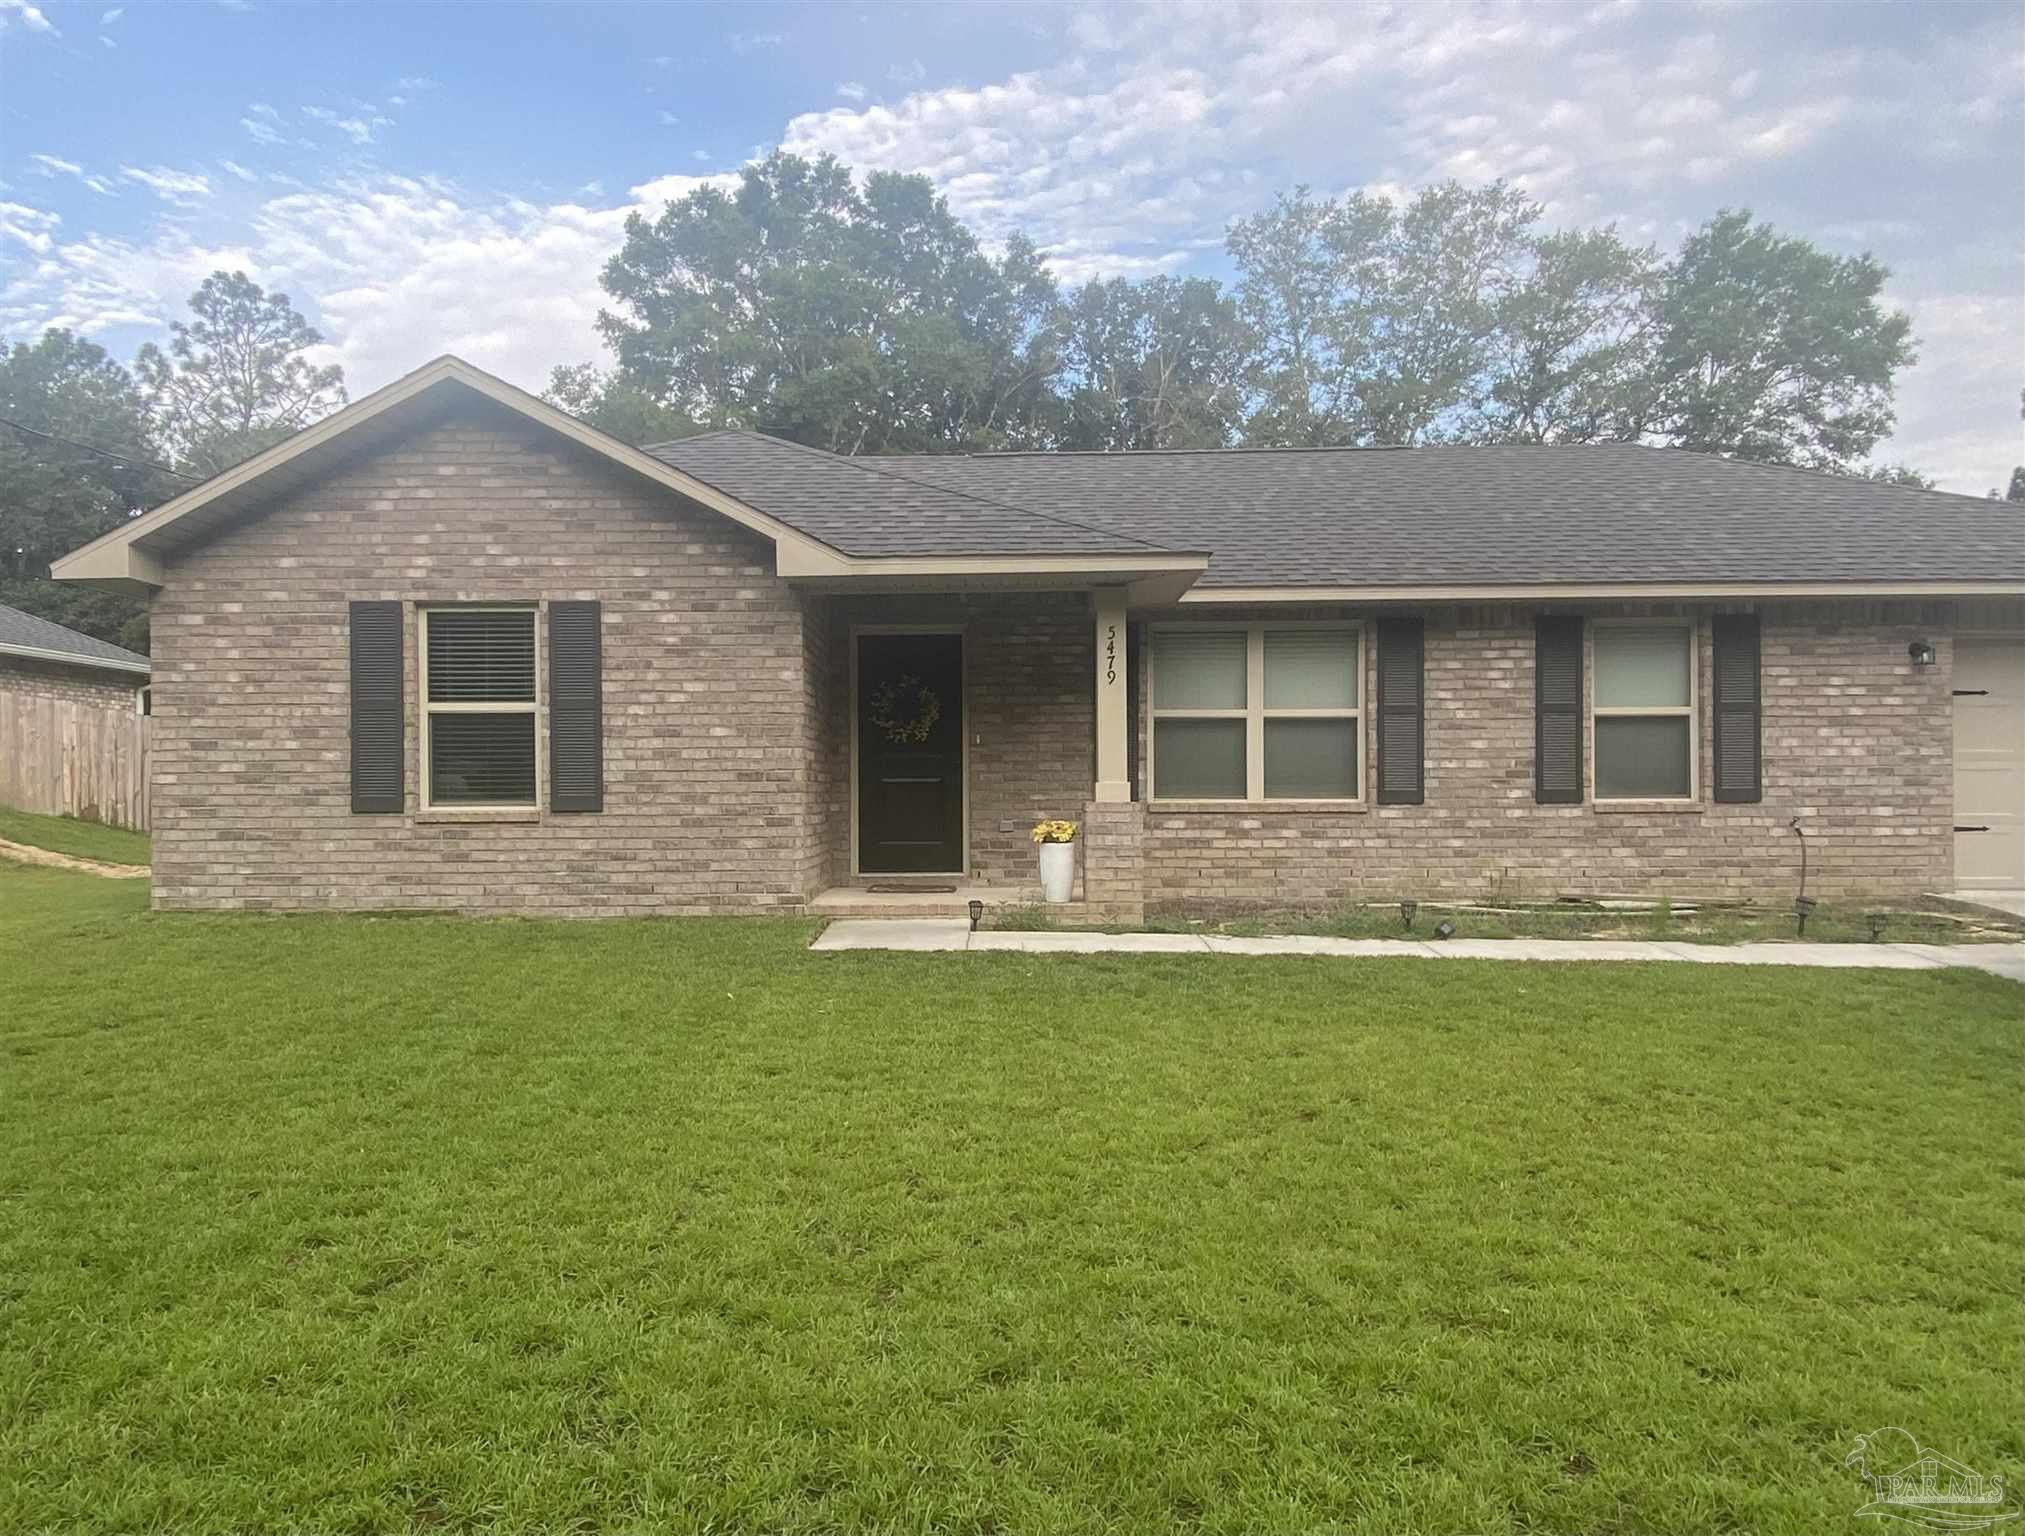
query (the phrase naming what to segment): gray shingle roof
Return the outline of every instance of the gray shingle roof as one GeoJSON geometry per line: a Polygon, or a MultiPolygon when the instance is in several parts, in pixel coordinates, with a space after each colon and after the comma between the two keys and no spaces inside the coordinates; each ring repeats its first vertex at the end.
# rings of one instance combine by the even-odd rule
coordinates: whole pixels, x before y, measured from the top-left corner
{"type": "Polygon", "coordinates": [[[110,666],[117,671],[149,670],[150,658],[5,605],[0,605],[0,654],[26,650],[49,653],[80,665],[110,666]]]}
{"type": "Polygon", "coordinates": [[[645,451],[746,504],[850,555],[880,557],[1106,553],[1141,554],[1165,550],[1156,538],[1084,525],[1072,515],[1005,502],[984,488],[926,482],[912,472],[925,458],[840,457],[756,433],[724,430],[649,448],[645,451]]]}
{"type": "Polygon", "coordinates": [[[1489,585],[1512,584],[2025,581],[2025,510],[2016,505],[1666,449],[1624,445],[986,455],[842,459],[751,433],[728,431],[658,446],[647,451],[851,555],[983,554],[1154,547],[1213,554],[1201,587],[1489,585]]]}

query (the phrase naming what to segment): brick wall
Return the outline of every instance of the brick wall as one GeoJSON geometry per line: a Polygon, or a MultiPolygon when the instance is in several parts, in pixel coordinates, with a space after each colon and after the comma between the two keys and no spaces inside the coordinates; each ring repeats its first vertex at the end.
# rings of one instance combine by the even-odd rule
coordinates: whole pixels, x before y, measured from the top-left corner
{"type": "Polygon", "coordinates": [[[832,868],[841,879],[850,873],[849,762],[849,634],[852,626],[900,625],[961,627],[965,635],[970,865],[990,880],[1032,885],[1038,879],[1031,826],[1043,818],[1078,818],[1092,791],[1094,770],[1094,631],[1089,599],[1082,593],[1026,592],[837,598],[825,609],[833,661],[829,688],[834,729],[827,773],[832,868]]]}
{"type": "Polygon", "coordinates": [[[138,688],[148,680],[140,674],[115,674],[92,669],[11,656],[0,656],[0,690],[51,697],[134,712],[138,688]]]}
{"type": "Polygon", "coordinates": [[[1143,857],[1146,809],[1142,803],[1090,802],[1085,806],[1082,845],[1078,854],[1087,914],[1092,923],[1137,923],[1143,920],[1145,909],[1144,861],[1143,857]]]}
{"type": "Polygon", "coordinates": [[[155,903],[164,908],[442,908],[570,914],[753,911],[796,906],[819,871],[809,755],[808,648],[798,598],[773,575],[769,544],[500,410],[473,406],[301,490],[177,561],[155,605],[155,903]],[[605,812],[511,821],[432,820],[421,815],[415,603],[594,598],[603,602],[605,812]],[[406,813],[358,817],[349,812],[348,601],[399,598],[406,606],[406,813]]]}
{"type": "MultiPolygon", "coordinates": [[[[1821,895],[1903,894],[1946,887],[1952,864],[1952,771],[1948,636],[1953,617],[1946,605],[1786,604],[1763,612],[1764,801],[1756,805],[1717,805],[1712,799],[1708,606],[1591,606],[1589,617],[1687,616],[1696,620],[1700,671],[1700,800],[1688,809],[1620,811],[1595,806],[1541,807],[1533,799],[1533,610],[1515,607],[1438,609],[1427,612],[1426,804],[1413,808],[1368,805],[1375,767],[1370,730],[1364,732],[1367,809],[1361,811],[1171,810],[1149,805],[1142,853],[1148,907],[1210,909],[1405,897],[1551,899],[1559,895],[1664,894],[1790,899],[1798,879],[1798,842],[1787,825],[1797,815],[1809,833],[1810,889],[1821,895]],[[1910,666],[1906,646],[1917,637],[1940,643],[1940,664],[1924,671],[1910,666]]],[[[1364,697],[1372,698],[1372,664],[1366,648],[1364,697]]]]}

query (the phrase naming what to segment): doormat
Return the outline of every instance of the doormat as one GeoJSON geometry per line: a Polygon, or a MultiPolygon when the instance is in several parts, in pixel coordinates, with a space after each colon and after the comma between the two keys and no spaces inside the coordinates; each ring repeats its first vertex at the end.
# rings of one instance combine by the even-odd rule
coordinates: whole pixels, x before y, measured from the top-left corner
{"type": "Polygon", "coordinates": [[[865,888],[871,893],[886,894],[924,895],[929,894],[955,894],[957,887],[953,885],[928,885],[887,882],[875,882],[865,888]]]}

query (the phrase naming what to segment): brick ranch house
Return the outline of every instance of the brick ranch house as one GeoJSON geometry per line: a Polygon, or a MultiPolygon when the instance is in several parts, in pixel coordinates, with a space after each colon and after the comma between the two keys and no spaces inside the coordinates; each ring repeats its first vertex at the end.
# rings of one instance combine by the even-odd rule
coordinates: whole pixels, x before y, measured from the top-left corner
{"type": "Polygon", "coordinates": [[[1814,891],[1825,898],[2025,887],[2025,523],[2015,506],[1636,445],[844,459],[747,432],[715,432],[642,451],[611,439],[459,360],[444,357],[56,563],[55,576],[151,592],[155,660],[155,903],[163,909],[439,908],[560,914],[798,911],[862,882],[933,876],[1005,897],[1032,887],[1034,820],[1081,820],[1080,893],[1090,915],[1369,898],[1660,894],[1791,899],[1804,829],[1814,891]]]}

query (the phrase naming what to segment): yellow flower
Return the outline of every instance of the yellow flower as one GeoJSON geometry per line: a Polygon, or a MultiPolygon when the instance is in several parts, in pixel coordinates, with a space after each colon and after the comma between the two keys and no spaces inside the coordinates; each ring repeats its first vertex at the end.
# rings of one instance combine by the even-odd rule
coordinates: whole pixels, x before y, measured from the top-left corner
{"type": "Polygon", "coordinates": [[[1034,826],[1031,839],[1038,844],[1053,843],[1067,843],[1074,840],[1078,827],[1077,823],[1064,820],[1043,820],[1034,826]]]}

